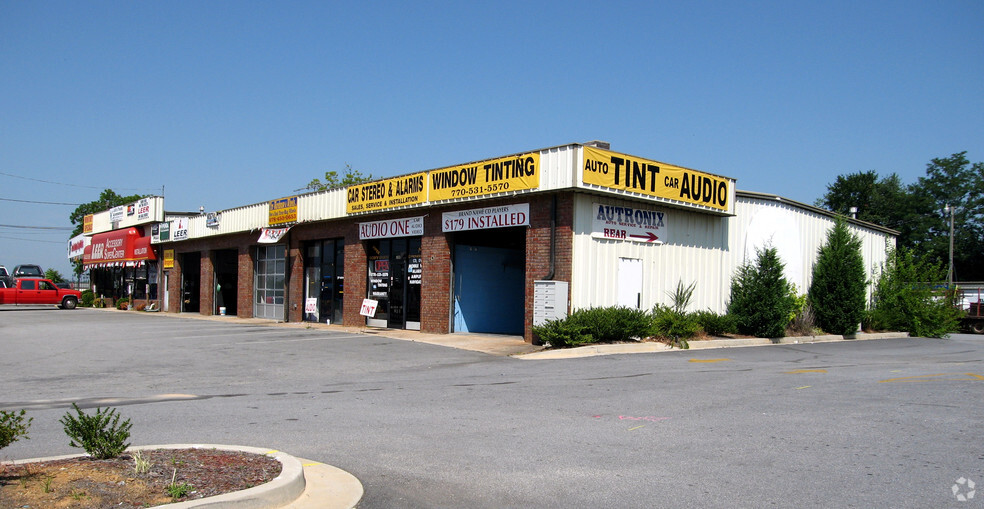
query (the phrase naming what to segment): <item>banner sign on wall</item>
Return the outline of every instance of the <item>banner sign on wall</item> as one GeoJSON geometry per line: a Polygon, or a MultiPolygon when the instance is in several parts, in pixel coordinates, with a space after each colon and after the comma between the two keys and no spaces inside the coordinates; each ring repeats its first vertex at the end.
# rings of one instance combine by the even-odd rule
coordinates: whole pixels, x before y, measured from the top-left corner
{"type": "Polygon", "coordinates": [[[298,196],[293,196],[269,202],[269,225],[273,226],[296,222],[297,220],[297,214],[298,196]]]}
{"type": "Polygon", "coordinates": [[[258,243],[268,244],[277,243],[286,234],[289,228],[261,228],[261,234],[258,240],[258,243]]]}
{"type": "Polygon", "coordinates": [[[665,213],[644,208],[604,205],[595,202],[592,209],[593,213],[593,226],[591,236],[595,238],[621,240],[660,244],[664,243],[667,235],[665,213]]]}
{"type": "Polygon", "coordinates": [[[423,216],[415,217],[359,223],[359,228],[360,240],[414,236],[423,236],[423,216]]]}
{"type": "Polygon", "coordinates": [[[141,198],[137,203],[137,221],[145,221],[151,219],[151,209],[150,200],[146,198],[141,198]]]}
{"type": "Polygon", "coordinates": [[[110,223],[114,223],[122,221],[123,218],[126,211],[126,207],[122,206],[117,206],[110,209],[109,214],[110,223]]]}
{"type": "Polygon", "coordinates": [[[220,223],[221,219],[221,212],[210,212],[206,214],[206,227],[218,227],[220,223]]]}
{"type": "Polygon", "coordinates": [[[70,239],[68,245],[68,258],[73,259],[82,256],[84,253],[86,246],[90,244],[90,237],[80,234],[70,239]]]}
{"type": "Polygon", "coordinates": [[[378,181],[350,186],[347,189],[347,213],[353,213],[387,209],[405,206],[422,204],[427,201],[426,173],[417,173],[415,174],[378,181]]]}
{"type": "Polygon", "coordinates": [[[167,249],[163,251],[163,260],[162,265],[164,269],[172,269],[174,266],[174,253],[175,253],[173,249],[167,249]]]}
{"type": "Polygon", "coordinates": [[[93,214],[89,214],[84,216],[83,221],[83,233],[91,233],[93,230],[93,214]]]}
{"type": "Polygon", "coordinates": [[[734,183],[731,179],[667,164],[590,147],[583,147],[584,161],[582,176],[583,183],[642,194],[698,206],[707,207],[723,211],[730,211],[734,183]]]}
{"type": "Polygon", "coordinates": [[[442,213],[442,232],[450,232],[518,226],[529,226],[529,203],[518,204],[457,211],[442,213]]]}
{"type": "Polygon", "coordinates": [[[174,241],[180,241],[187,240],[189,234],[188,229],[189,220],[185,217],[180,217],[171,222],[170,232],[172,233],[174,241]]]}
{"type": "Polygon", "coordinates": [[[429,171],[429,201],[435,201],[491,195],[506,192],[535,189],[539,187],[540,179],[540,154],[536,152],[488,160],[470,164],[456,166],[429,171]]]}

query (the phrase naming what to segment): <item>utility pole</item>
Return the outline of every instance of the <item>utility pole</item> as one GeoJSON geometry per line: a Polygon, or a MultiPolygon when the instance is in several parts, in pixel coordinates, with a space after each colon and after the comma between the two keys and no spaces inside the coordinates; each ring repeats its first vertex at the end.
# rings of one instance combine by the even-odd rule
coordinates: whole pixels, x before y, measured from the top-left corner
{"type": "Polygon", "coordinates": [[[954,244],[954,209],[948,203],[945,210],[949,212],[949,225],[950,229],[949,236],[949,262],[947,279],[948,283],[948,288],[952,289],[953,283],[953,272],[954,264],[953,260],[954,244]]]}

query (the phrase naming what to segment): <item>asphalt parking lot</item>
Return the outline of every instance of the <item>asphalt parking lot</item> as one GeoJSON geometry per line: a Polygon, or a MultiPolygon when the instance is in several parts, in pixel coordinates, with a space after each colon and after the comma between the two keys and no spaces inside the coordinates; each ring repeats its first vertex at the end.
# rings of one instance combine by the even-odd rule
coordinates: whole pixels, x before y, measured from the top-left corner
{"type": "Polygon", "coordinates": [[[73,401],[85,407],[114,406],[133,421],[132,444],[217,443],[270,447],[346,469],[361,480],[366,491],[360,507],[981,507],[984,495],[961,502],[970,493],[968,481],[984,483],[984,430],[980,400],[984,390],[984,336],[956,335],[948,340],[915,338],[668,352],[532,361],[347,330],[245,323],[235,318],[205,321],[148,313],[83,310],[65,311],[53,309],[0,309],[0,410],[26,408],[34,418],[30,438],[0,450],[2,460],[75,453],[57,422],[73,401]]]}

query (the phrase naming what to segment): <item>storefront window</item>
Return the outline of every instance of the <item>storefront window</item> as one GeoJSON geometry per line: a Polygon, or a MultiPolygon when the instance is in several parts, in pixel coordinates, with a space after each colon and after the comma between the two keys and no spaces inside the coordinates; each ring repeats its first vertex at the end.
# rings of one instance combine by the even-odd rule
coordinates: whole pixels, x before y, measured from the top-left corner
{"type": "Polygon", "coordinates": [[[304,320],[328,323],[342,323],[342,306],[344,291],[344,239],[333,239],[313,242],[307,244],[305,252],[305,303],[304,320]]]}
{"type": "Polygon", "coordinates": [[[381,327],[415,329],[420,330],[420,285],[422,273],[421,268],[421,240],[418,236],[407,238],[383,239],[369,241],[368,271],[368,298],[378,301],[376,314],[366,322],[370,325],[381,327]]]}
{"type": "Polygon", "coordinates": [[[255,294],[254,307],[254,317],[262,318],[282,320],[284,316],[284,306],[286,255],[285,245],[279,244],[270,246],[261,246],[257,248],[257,253],[254,290],[255,294]]]}

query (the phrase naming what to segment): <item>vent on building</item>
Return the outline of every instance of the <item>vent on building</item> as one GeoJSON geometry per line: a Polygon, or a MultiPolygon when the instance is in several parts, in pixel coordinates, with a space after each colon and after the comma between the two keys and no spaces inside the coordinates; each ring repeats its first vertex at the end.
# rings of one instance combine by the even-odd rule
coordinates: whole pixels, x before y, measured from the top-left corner
{"type": "Polygon", "coordinates": [[[610,150],[611,146],[609,142],[598,140],[593,140],[584,143],[583,145],[586,146],[593,147],[606,150],[610,150]]]}

